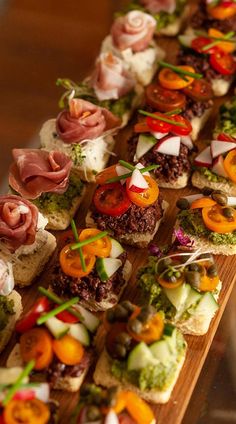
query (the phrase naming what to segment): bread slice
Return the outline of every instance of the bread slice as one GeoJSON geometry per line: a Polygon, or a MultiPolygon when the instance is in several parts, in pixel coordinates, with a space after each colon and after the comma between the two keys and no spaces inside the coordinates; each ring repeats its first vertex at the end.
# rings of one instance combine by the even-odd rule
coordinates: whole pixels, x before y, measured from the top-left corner
{"type": "Polygon", "coordinates": [[[210,108],[206,110],[205,111],[201,117],[197,117],[197,116],[191,119],[192,130],[191,134],[190,134],[193,141],[196,141],[200,132],[203,128],[208,120],[211,114],[212,110],[212,108],[210,108]]]}
{"type": "MultiPolygon", "coordinates": [[[[227,256],[236,254],[236,243],[235,245],[231,244],[226,244],[218,245],[211,242],[206,238],[202,237],[194,236],[185,232],[184,231],[184,235],[188,236],[193,243],[194,248],[197,249],[201,249],[202,251],[206,251],[213,254],[218,255],[222,254],[223,255],[227,256]]],[[[178,220],[177,218],[176,223],[174,228],[177,229],[181,226],[180,225],[178,220]]],[[[174,236],[172,241],[174,242],[174,236]]]]}
{"type": "Polygon", "coordinates": [[[230,181],[226,181],[228,180],[217,182],[211,181],[205,176],[198,171],[194,171],[193,175],[192,176],[192,185],[202,190],[205,186],[214,190],[221,190],[225,192],[228,196],[236,196],[236,184],[235,184],[230,181]]]}
{"type": "Polygon", "coordinates": [[[13,300],[14,304],[14,315],[9,315],[9,320],[7,326],[1,331],[0,332],[0,353],[2,352],[10,339],[13,333],[16,321],[18,320],[22,312],[22,307],[21,296],[17,291],[13,290],[7,297],[8,300],[13,300]]]}
{"type": "Polygon", "coordinates": [[[120,381],[110,372],[111,366],[111,360],[108,354],[105,349],[104,349],[98,360],[93,377],[96,384],[101,385],[107,387],[118,386],[122,390],[130,390],[134,392],[139,396],[149,402],[158,404],[159,403],[163,404],[169,401],[173,388],[177,380],[184,362],[185,358],[185,353],[181,358],[177,366],[174,377],[171,383],[168,388],[164,391],[156,390],[154,389],[150,390],[142,391],[137,387],[125,381],[120,381]]]}
{"type": "Polygon", "coordinates": [[[177,17],[174,21],[163,28],[159,30],[156,31],[157,34],[174,37],[175,36],[179,33],[185,21],[189,14],[190,8],[188,5],[186,5],[183,12],[180,17],[177,17]]]}
{"type": "Polygon", "coordinates": [[[113,294],[109,297],[101,302],[97,302],[93,300],[92,299],[87,301],[82,299],[80,300],[80,304],[91,311],[97,312],[98,311],[105,311],[110,308],[114,306],[117,302],[118,303],[132,274],[132,266],[131,264],[127,259],[122,270],[122,275],[125,281],[125,283],[121,290],[118,294],[113,294]]]}
{"type": "Polygon", "coordinates": [[[14,254],[11,254],[7,251],[1,251],[1,255],[6,261],[10,261],[13,266],[13,273],[16,286],[21,287],[29,286],[33,281],[37,275],[41,273],[45,265],[54,251],[56,247],[56,238],[52,234],[45,230],[40,230],[36,235],[36,239],[33,246],[23,246],[18,249],[14,254]]]}
{"type": "MultiPolygon", "coordinates": [[[[57,379],[56,383],[52,385],[52,389],[57,390],[64,390],[70,392],[78,392],[85,378],[88,371],[88,369],[87,369],[78,377],[61,377],[57,379]]],[[[17,343],[12,350],[8,357],[6,364],[7,368],[17,367],[18,366],[22,367],[25,365],[24,364],[21,357],[20,350],[20,345],[21,344],[17,343]]]]}
{"type": "Polygon", "coordinates": [[[38,209],[43,213],[43,215],[48,221],[48,225],[47,223],[46,229],[55,230],[65,230],[70,224],[71,220],[75,215],[85,195],[86,191],[86,186],[84,186],[81,192],[80,196],[77,196],[73,199],[72,204],[70,209],[62,209],[55,212],[51,212],[44,209],[42,210],[38,209]]]}
{"type": "MultiPolygon", "coordinates": [[[[115,238],[120,242],[128,245],[135,246],[141,248],[145,248],[150,242],[154,237],[159,228],[160,224],[164,220],[166,212],[168,208],[169,204],[164,200],[162,202],[163,214],[162,218],[158,221],[157,220],[156,226],[153,232],[140,233],[136,232],[137,233],[130,233],[119,235],[120,236],[115,235],[115,238]]],[[[97,227],[97,226],[91,215],[92,215],[92,211],[88,211],[88,212],[85,219],[86,221],[86,226],[92,228],[97,227]]],[[[113,236],[113,232],[108,229],[109,234],[113,236]]]]}
{"type": "MultiPolygon", "coordinates": [[[[167,182],[163,179],[159,178],[157,179],[158,185],[159,187],[163,188],[180,189],[186,187],[188,183],[188,181],[190,174],[186,172],[184,172],[181,177],[180,175],[177,180],[173,182],[167,182]]],[[[155,179],[155,176],[154,177],[155,179]]]]}

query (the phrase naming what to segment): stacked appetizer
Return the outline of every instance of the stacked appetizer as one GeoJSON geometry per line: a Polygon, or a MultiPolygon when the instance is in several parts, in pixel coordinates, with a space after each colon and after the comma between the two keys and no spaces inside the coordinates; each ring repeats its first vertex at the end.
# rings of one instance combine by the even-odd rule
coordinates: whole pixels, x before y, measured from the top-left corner
{"type": "Polygon", "coordinates": [[[127,253],[118,241],[108,235],[107,231],[101,231],[95,228],[89,228],[80,230],[78,235],[75,225],[73,225],[74,237],[71,232],[65,240],[65,244],[61,250],[58,259],[55,263],[51,275],[51,287],[53,291],[60,295],[70,298],[73,296],[79,296],[80,302],[91,310],[98,311],[103,311],[109,308],[118,302],[128,282],[131,275],[132,267],[128,259],[127,253]]]}
{"type": "Polygon", "coordinates": [[[207,29],[214,28],[218,30],[223,32],[234,31],[236,30],[236,6],[234,0],[230,1],[222,0],[200,0],[198,3],[197,9],[191,18],[189,25],[190,25],[190,29],[207,29]]]}
{"type": "Polygon", "coordinates": [[[236,208],[235,210],[236,201],[236,197],[229,197],[223,192],[219,190],[212,191],[214,190],[207,189],[205,193],[206,195],[201,194],[188,196],[184,198],[179,199],[176,204],[180,211],[177,215],[176,228],[181,228],[186,236],[188,237],[190,245],[209,252],[215,254],[232,255],[236,253],[236,208]]]}
{"type": "Polygon", "coordinates": [[[154,169],[158,166],[154,165],[145,168],[139,163],[135,166],[123,161],[119,161],[119,163],[108,168],[98,175],[96,181],[99,184],[94,193],[92,205],[86,217],[86,222],[89,227],[97,227],[101,230],[106,230],[111,235],[121,242],[134,246],[141,247],[146,247],[154,237],[164,216],[168,205],[159,194],[159,189],[155,180],[150,176],[149,171],[154,169]]]}
{"type": "Polygon", "coordinates": [[[25,199],[15,195],[0,195],[0,258],[6,262],[10,262],[13,267],[14,278],[16,285],[23,287],[31,284],[35,277],[40,274],[56,247],[56,239],[52,234],[45,230],[48,221],[38,210],[36,206],[25,199]]]}
{"type": "Polygon", "coordinates": [[[150,306],[141,308],[126,301],[106,312],[105,325],[107,329],[105,344],[105,348],[100,357],[97,363],[94,375],[95,383],[108,387],[116,385],[123,390],[130,390],[138,394],[140,397],[153,403],[166,403],[169,399],[183,364],[186,352],[186,343],[181,333],[173,325],[165,323],[164,316],[161,312],[157,312],[154,307],[150,306]]]}
{"type": "Polygon", "coordinates": [[[235,141],[236,137],[236,97],[232,97],[230,100],[224,103],[220,106],[216,125],[214,129],[214,137],[217,138],[225,139],[225,141],[235,141]]]}
{"type": "Polygon", "coordinates": [[[92,345],[92,338],[99,324],[99,320],[93,315],[78,304],[79,298],[77,297],[65,302],[52,293],[41,287],[40,290],[44,296],[37,299],[31,310],[16,323],[16,332],[20,334],[19,341],[15,346],[10,355],[7,361],[7,367],[17,366],[21,366],[29,361],[34,361],[33,368],[35,372],[44,372],[47,381],[51,384],[54,389],[64,390],[72,392],[78,391],[92,362],[94,357],[92,345]]]}
{"type": "Polygon", "coordinates": [[[135,393],[131,391],[121,391],[115,386],[108,389],[102,388],[93,384],[87,384],[82,386],[80,393],[80,397],[78,405],[75,410],[71,422],[74,424],[85,424],[91,422],[99,424],[106,423],[117,424],[121,423],[134,424],[155,424],[156,422],[154,415],[150,407],[135,393]]]}
{"type": "Polygon", "coordinates": [[[166,319],[177,326],[184,333],[196,335],[202,335],[207,333],[211,321],[219,307],[217,301],[221,287],[221,283],[218,274],[212,255],[198,252],[187,253],[175,253],[159,258],[150,255],[147,265],[139,270],[138,275],[138,280],[146,299],[159,311],[164,311],[166,319]]]}
{"type": "Polygon", "coordinates": [[[34,382],[29,382],[29,375],[34,366],[35,362],[32,360],[26,364],[25,368],[21,367],[4,368],[0,368],[1,381],[0,408],[0,422],[4,424],[30,423],[45,424],[56,424],[58,421],[58,403],[50,399],[50,388],[48,383],[34,382]]]}

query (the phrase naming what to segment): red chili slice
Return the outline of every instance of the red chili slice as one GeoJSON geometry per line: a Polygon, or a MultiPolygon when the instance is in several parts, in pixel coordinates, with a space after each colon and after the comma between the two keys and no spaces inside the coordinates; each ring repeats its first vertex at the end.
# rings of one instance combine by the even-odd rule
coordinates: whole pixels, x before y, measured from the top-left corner
{"type": "MultiPolygon", "coordinates": [[[[172,126],[171,124],[160,120],[149,117],[147,117],[146,120],[147,124],[151,131],[164,133],[168,133],[171,130],[172,126]]],[[[162,117],[163,115],[163,114],[157,112],[153,113],[158,117],[158,116],[162,117]]],[[[171,118],[169,117],[169,119],[173,120],[172,119],[172,116],[171,118]]],[[[164,118],[167,118],[166,116],[164,115],[164,118]]]]}
{"type": "Polygon", "coordinates": [[[175,116],[171,116],[171,120],[175,121],[184,125],[185,126],[178,126],[172,125],[171,130],[171,132],[177,135],[186,135],[190,134],[192,130],[192,126],[190,122],[185,118],[180,115],[173,115],[175,116]]]}
{"type": "Polygon", "coordinates": [[[178,108],[182,108],[185,106],[186,98],[184,94],[176,90],[169,90],[164,88],[159,85],[155,84],[150,84],[146,89],[146,100],[148,104],[157,110],[159,110],[162,112],[166,112],[171,111],[178,108]]]}
{"type": "Polygon", "coordinates": [[[94,204],[96,208],[100,213],[112,216],[118,216],[123,214],[127,211],[131,204],[131,202],[127,196],[125,188],[118,182],[116,183],[106,184],[101,186],[96,189],[93,200],[94,204]]]}
{"type": "Polygon", "coordinates": [[[214,95],[213,91],[211,86],[206,80],[202,79],[199,80],[195,79],[192,84],[187,87],[183,89],[183,91],[187,96],[196,101],[206,101],[212,99],[214,95]]]}
{"type": "Polygon", "coordinates": [[[233,58],[233,56],[229,54],[222,51],[218,51],[217,53],[211,55],[210,58],[210,64],[212,68],[218,72],[223,75],[233,75],[236,71],[236,63],[233,58]]]}
{"type": "Polygon", "coordinates": [[[201,37],[197,37],[192,41],[191,46],[193,49],[199,53],[205,53],[212,54],[218,52],[218,50],[217,46],[211,47],[210,48],[206,50],[202,50],[205,46],[210,44],[211,42],[212,41],[208,39],[210,38],[201,37]]]}
{"type": "Polygon", "coordinates": [[[224,141],[235,142],[236,140],[235,138],[231,136],[224,133],[220,133],[217,137],[217,140],[224,141]]]}
{"type": "MultiPolygon", "coordinates": [[[[56,315],[57,318],[62,321],[66,323],[75,323],[79,322],[79,318],[76,317],[66,310],[63,311],[56,315]]],[[[59,305],[55,305],[56,308],[59,305]]]]}
{"type": "Polygon", "coordinates": [[[16,331],[20,333],[24,333],[34,327],[38,318],[40,317],[42,313],[47,312],[50,310],[50,302],[47,297],[40,297],[33,306],[27,314],[16,323],[16,328],[15,326],[16,331]]]}

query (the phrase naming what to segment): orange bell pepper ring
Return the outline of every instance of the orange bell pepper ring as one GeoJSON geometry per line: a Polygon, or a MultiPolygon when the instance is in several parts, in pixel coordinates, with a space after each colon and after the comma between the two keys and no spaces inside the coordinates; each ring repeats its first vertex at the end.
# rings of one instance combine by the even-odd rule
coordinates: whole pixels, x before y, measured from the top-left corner
{"type": "Polygon", "coordinates": [[[83,251],[83,254],[86,266],[86,271],[83,271],[81,262],[79,252],[78,250],[71,250],[70,247],[73,243],[72,243],[65,245],[61,251],[59,257],[60,264],[62,269],[65,274],[70,276],[73,277],[79,278],[88,275],[92,270],[95,264],[96,260],[96,259],[95,255],[92,255],[83,251]]]}
{"type": "Polygon", "coordinates": [[[4,421],[7,424],[44,424],[48,423],[50,416],[50,412],[48,406],[40,400],[36,399],[26,400],[28,401],[22,400],[17,400],[11,399],[7,404],[5,408],[3,413],[4,421]]]}
{"type": "Polygon", "coordinates": [[[202,216],[205,226],[210,230],[217,233],[223,234],[232,232],[236,230],[236,210],[234,210],[232,218],[228,218],[223,215],[223,207],[217,204],[211,207],[204,207],[202,210],[202,216]]]}
{"type": "Polygon", "coordinates": [[[220,6],[211,7],[209,6],[207,10],[208,10],[208,12],[214,19],[223,20],[233,17],[236,13],[236,7],[234,6],[230,6],[226,7],[222,6],[218,5],[220,6]]]}
{"type": "MultiPolygon", "coordinates": [[[[112,246],[110,237],[109,236],[105,236],[83,247],[83,251],[91,255],[95,255],[102,258],[109,257],[111,250],[112,246]]],[[[100,233],[101,233],[101,231],[95,228],[93,228],[83,229],[79,236],[79,241],[83,241],[100,233]]]]}
{"type": "Polygon", "coordinates": [[[56,355],[61,362],[66,365],[76,365],[80,363],[82,358],[84,354],[84,349],[81,343],[70,335],[66,335],[62,337],[63,338],[53,340],[52,345],[53,350],[56,355]]]}
{"type": "Polygon", "coordinates": [[[236,149],[232,150],[227,154],[227,155],[224,160],[224,167],[226,172],[231,180],[236,183],[236,149]]]}
{"type": "MultiPolygon", "coordinates": [[[[235,43],[224,41],[219,41],[217,45],[218,48],[227,53],[232,53],[235,49],[235,43]]],[[[209,36],[216,38],[220,38],[224,37],[225,34],[213,28],[210,28],[208,32],[209,36]]],[[[214,39],[211,40],[214,41],[214,39]]],[[[211,42],[210,40],[209,42],[211,42]]]]}
{"type": "MultiPolygon", "coordinates": [[[[189,76],[185,75],[182,77],[172,70],[168,68],[162,68],[158,76],[159,81],[162,86],[163,87],[171,90],[175,90],[184,88],[190,85],[194,80],[194,78],[189,76]]],[[[183,65],[185,66],[178,66],[178,68],[188,72],[195,73],[195,71],[193,67],[187,66],[183,65]]]]}
{"type": "Polygon", "coordinates": [[[138,341],[142,341],[148,344],[158,340],[160,339],[163,333],[164,327],[164,321],[162,316],[160,313],[156,313],[145,325],[144,323],[143,329],[140,333],[136,333],[131,330],[129,325],[132,321],[133,320],[129,319],[127,327],[127,329],[129,333],[133,338],[134,339],[138,341]]]}
{"type": "Polygon", "coordinates": [[[204,197],[199,199],[198,199],[192,202],[190,209],[197,209],[197,208],[201,209],[205,207],[210,207],[215,205],[217,203],[214,200],[208,197],[204,197]]]}
{"type": "Polygon", "coordinates": [[[49,333],[46,329],[42,328],[34,328],[21,335],[20,340],[20,349],[22,360],[26,363],[33,359],[35,360],[35,364],[34,369],[41,370],[47,368],[51,362],[53,358],[52,339],[49,333]]]}

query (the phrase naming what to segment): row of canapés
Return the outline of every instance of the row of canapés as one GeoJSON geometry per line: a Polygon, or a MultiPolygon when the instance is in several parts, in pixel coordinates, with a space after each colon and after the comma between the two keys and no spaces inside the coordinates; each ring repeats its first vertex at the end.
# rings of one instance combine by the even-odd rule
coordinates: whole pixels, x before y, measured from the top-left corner
{"type": "Polygon", "coordinates": [[[146,2],[144,10],[121,15],[113,24],[110,36],[105,40],[93,74],[79,86],[68,80],[59,80],[67,89],[61,103],[66,106],[56,119],[45,123],[41,132],[42,149],[13,149],[14,160],[9,173],[9,184],[12,194],[0,196],[0,259],[1,319],[0,340],[1,350],[5,347],[15,326],[19,341],[8,358],[7,369],[1,369],[2,423],[22,423],[25,419],[42,424],[55,421],[57,406],[49,399],[49,388],[78,391],[95,356],[98,326],[106,329],[105,348],[98,361],[94,376],[95,384],[117,388],[108,393],[97,386],[85,386],[75,416],[76,423],[147,423],[156,422],[152,412],[139,396],[154,403],[167,403],[184,361],[186,344],[180,330],[184,333],[198,335],[205,334],[218,307],[217,299],[222,286],[211,253],[234,254],[236,243],[236,217],[234,191],[234,100],[220,110],[215,140],[195,158],[196,169],[192,181],[198,188],[209,187],[200,194],[178,200],[179,211],[171,254],[160,257],[160,251],[153,245],[148,265],[140,270],[137,277],[140,293],[144,294],[149,306],[138,307],[128,301],[118,302],[131,274],[131,265],[122,243],[144,248],[154,238],[168,205],[159,193],[159,187],[181,188],[187,184],[191,166],[189,159],[193,144],[212,107],[214,95],[222,95],[228,90],[235,70],[233,54],[234,42],[232,34],[215,32],[223,24],[222,11],[235,11],[233,4],[208,5],[209,32],[204,35],[192,32],[180,38],[185,52],[179,54],[179,65],[186,58],[188,66],[174,66],[164,62],[154,84],[148,85],[156,72],[156,61],[164,58],[164,52],[156,46],[153,36],[156,28],[150,10],[160,26],[160,19],[172,17],[169,23],[174,23],[185,4],[178,2],[161,2],[166,11],[154,9],[160,1],[146,2]],[[56,239],[47,229],[66,229],[71,222],[72,230],[64,234],[59,247],[60,252],[50,271],[50,286],[47,290],[40,288],[42,294],[28,314],[19,319],[22,311],[20,295],[14,290],[14,282],[21,287],[28,286],[41,271],[56,247],[56,239]],[[122,161],[103,171],[114,144],[114,134],[127,122],[132,110],[142,103],[145,121],[138,120],[134,128],[134,134],[128,142],[129,162],[122,161]],[[86,184],[81,180],[98,182],[86,220],[87,229],[78,230],[72,219],[78,208],[86,189],[86,184]],[[44,374],[45,383],[29,382],[31,372],[44,374]],[[179,244],[194,250],[188,253],[175,253],[175,247],[179,244]],[[95,311],[105,311],[102,325],[95,315],[95,311]]]}

